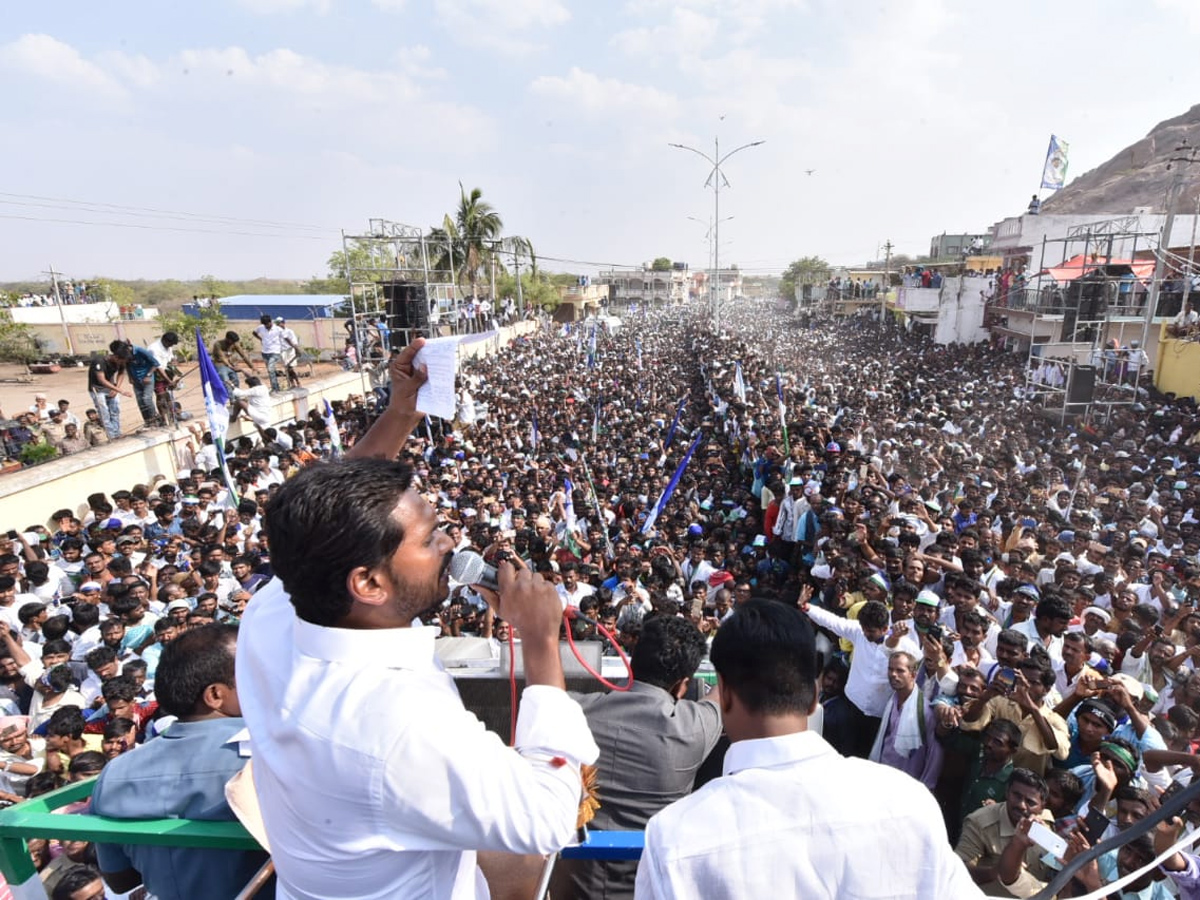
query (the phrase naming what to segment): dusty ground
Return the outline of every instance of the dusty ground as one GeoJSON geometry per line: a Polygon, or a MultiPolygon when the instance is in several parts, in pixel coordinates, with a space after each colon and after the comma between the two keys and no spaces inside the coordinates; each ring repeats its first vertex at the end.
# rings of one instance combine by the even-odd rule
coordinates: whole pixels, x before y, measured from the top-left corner
{"type": "MultiPolygon", "coordinates": [[[[35,393],[45,393],[52,407],[60,399],[69,399],[73,413],[82,421],[91,401],[87,391],[87,373],[85,368],[66,369],[50,375],[29,375],[23,365],[0,363],[0,410],[3,418],[12,417],[33,405],[35,393]]],[[[194,362],[183,366],[185,376],[182,387],[176,391],[176,398],[186,410],[202,418],[204,414],[203,395],[194,362]]],[[[142,423],[134,398],[122,397],[121,422],[123,433],[131,433],[142,423]]],[[[314,365],[312,379],[308,377],[306,366],[299,369],[302,383],[340,371],[336,364],[324,363],[314,365]]],[[[266,380],[265,369],[260,369],[258,374],[266,380]]]]}

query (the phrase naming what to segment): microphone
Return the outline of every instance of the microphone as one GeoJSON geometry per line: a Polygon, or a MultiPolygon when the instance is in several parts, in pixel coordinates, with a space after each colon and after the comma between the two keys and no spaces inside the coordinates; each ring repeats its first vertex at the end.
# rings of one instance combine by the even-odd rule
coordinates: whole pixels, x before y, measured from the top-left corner
{"type": "Polygon", "coordinates": [[[564,610],[564,616],[568,621],[581,620],[588,624],[598,628],[599,626],[595,620],[581,612],[578,607],[568,605],[564,610]]]}
{"type": "Polygon", "coordinates": [[[497,569],[489,564],[477,553],[467,550],[463,550],[454,554],[448,568],[448,575],[459,583],[470,585],[479,585],[489,589],[494,592],[499,592],[497,569]]]}

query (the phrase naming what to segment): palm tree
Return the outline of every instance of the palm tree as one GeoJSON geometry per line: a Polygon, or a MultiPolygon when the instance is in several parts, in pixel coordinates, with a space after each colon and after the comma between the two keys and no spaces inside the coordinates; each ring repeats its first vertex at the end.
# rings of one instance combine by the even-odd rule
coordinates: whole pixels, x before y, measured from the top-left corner
{"type": "Polygon", "coordinates": [[[489,261],[493,252],[493,244],[499,239],[503,226],[502,219],[490,204],[482,199],[482,190],[476,187],[468,194],[460,181],[460,201],[453,219],[447,214],[443,224],[443,229],[453,250],[460,280],[464,277],[470,284],[472,297],[478,297],[477,287],[481,272],[489,261]]]}

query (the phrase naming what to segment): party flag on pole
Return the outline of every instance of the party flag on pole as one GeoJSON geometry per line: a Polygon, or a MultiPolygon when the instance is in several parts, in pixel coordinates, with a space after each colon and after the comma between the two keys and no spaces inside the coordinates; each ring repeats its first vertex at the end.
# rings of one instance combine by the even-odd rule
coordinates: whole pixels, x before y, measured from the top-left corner
{"type": "Polygon", "coordinates": [[[339,458],[342,454],[343,447],[339,427],[332,407],[328,399],[324,399],[324,411],[323,418],[330,436],[333,458],[339,458]]]}
{"type": "Polygon", "coordinates": [[[790,450],[786,420],[787,415],[780,374],[776,374],[776,386],[781,427],[783,436],[784,450],[785,455],[789,454],[790,450]]]}
{"type": "Polygon", "coordinates": [[[733,385],[734,392],[740,403],[746,404],[746,391],[741,363],[735,362],[733,385]]]}
{"type": "Polygon", "coordinates": [[[206,412],[210,430],[217,453],[219,464],[228,493],[229,506],[236,506],[238,494],[228,466],[225,446],[230,420],[227,404],[229,399],[228,392],[213,362],[205,344],[199,327],[196,327],[196,334],[199,368],[206,412]]]}
{"type": "Polygon", "coordinates": [[[657,519],[669,501],[690,461],[695,450],[703,437],[703,433],[698,431],[693,441],[662,494],[651,511],[641,530],[642,535],[648,534],[652,529],[657,519]]]}

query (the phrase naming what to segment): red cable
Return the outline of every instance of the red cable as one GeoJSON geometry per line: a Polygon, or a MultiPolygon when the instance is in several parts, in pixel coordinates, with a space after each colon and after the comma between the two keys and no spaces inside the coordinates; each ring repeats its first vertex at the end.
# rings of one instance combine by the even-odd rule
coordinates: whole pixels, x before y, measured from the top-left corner
{"type": "Polygon", "coordinates": [[[515,644],[512,626],[510,622],[508,639],[510,655],[509,677],[510,681],[510,708],[511,712],[510,725],[510,747],[515,747],[515,734],[518,708],[517,689],[515,675],[515,644]]]}
{"type": "Polygon", "coordinates": [[[595,622],[595,626],[601,634],[607,638],[614,647],[625,666],[628,678],[625,686],[619,686],[609,681],[591,667],[580,655],[575,644],[569,619],[568,618],[566,631],[568,644],[580,665],[599,682],[611,690],[622,692],[629,691],[632,685],[633,679],[632,667],[620,644],[608,630],[601,624],[595,622]]]}
{"type": "MultiPolygon", "coordinates": [[[[582,667],[601,684],[613,691],[626,692],[630,690],[633,682],[632,666],[622,647],[612,634],[602,624],[594,623],[599,632],[610,641],[626,668],[627,680],[623,686],[612,683],[595,670],[581,657],[574,640],[571,627],[571,621],[564,612],[564,620],[566,624],[567,641],[575,657],[582,667]]],[[[515,655],[513,631],[510,624],[508,640],[510,661],[509,671],[510,689],[510,746],[515,747],[515,737],[518,707],[517,687],[515,673],[515,655]]]]}

